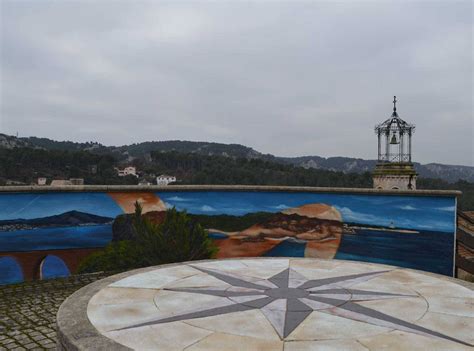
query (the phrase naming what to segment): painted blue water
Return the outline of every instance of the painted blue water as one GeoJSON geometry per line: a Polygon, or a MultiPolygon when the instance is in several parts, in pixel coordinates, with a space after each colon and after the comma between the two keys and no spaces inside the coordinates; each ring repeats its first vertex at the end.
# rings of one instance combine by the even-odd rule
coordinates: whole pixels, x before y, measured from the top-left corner
{"type": "Polygon", "coordinates": [[[263,256],[272,257],[304,257],[305,247],[306,244],[302,243],[298,243],[286,240],[281,242],[281,243],[274,247],[263,256]]]}
{"type": "Polygon", "coordinates": [[[23,281],[23,274],[20,266],[14,258],[10,257],[0,257],[0,285],[18,283],[23,281]]]}
{"type": "Polygon", "coordinates": [[[48,255],[42,263],[41,268],[41,278],[44,279],[56,278],[61,277],[65,277],[70,275],[70,272],[64,261],[56,256],[52,255],[48,255]]]}
{"type": "MultiPolygon", "coordinates": [[[[452,276],[453,266],[452,253],[453,241],[451,233],[429,232],[422,232],[418,234],[412,234],[366,230],[358,230],[356,235],[343,235],[341,244],[335,258],[340,259],[370,262],[412,268],[452,276]]],[[[284,240],[263,256],[278,257],[304,257],[305,248],[306,244],[284,240]]]]}
{"type": "MultiPolygon", "coordinates": [[[[453,270],[452,248],[454,244],[451,233],[429,232],[424,232],[417,234],[411,234],[365,230],[358,230],[356,235],[343,235],[341,244],[335,258],[340,259],[370,262],[404,267],[432,272],[445,275],[452,276],[453,270]]],[[[287,241],[283,241],[264,256],[304,257],[305,244],[287,241]]]]}
{"type": "Polygon", "coordinates": [[[62,227],[42,228],[4,232],[0,232],[0,252],[11,251],[30,251],[41,250],[62,249],[81,248],[104,247],[109,243],[112,238],[112,225],[95,225],[93,226],[62,227]]]}
{"type": "Polygon", "coordinates": [[[366,230],[357,230],[357,235],[343,235],[342,240],[335,258],[341,259],[362,261],[392,265],[411,268],[452,276],[453,272],[453,253],[454,241],[452,233],[445,233],[424,231],[417,234],[411,234],[366,230]]]}
{"type": "Polygon", "coordinates": [[[240,215],[261,211],[270,212],[278,212],[284,209],[314,203],[323,203],[333,206],[338,209],[342,216],[344,222],[350,222],[369,225],[388,226],[392,223],[399,228],[447,232],[454,233],[455,213],[455,198],[444,197],[396,196],[307,193],[258,192],[192,191],[194,192],[163,192],[156,194],[170,207],[174,206],[179,210],[186,210],[190,213],[197,214],[215,215],[219,214],[240,215]]]}
{"type": "Polygon", "coordinates": [[[215,240],[226,239],[228,238],[228,235],[221,233],[216,232],[212,232],[207,235],[210,237],[210,238],[215,240]]]}

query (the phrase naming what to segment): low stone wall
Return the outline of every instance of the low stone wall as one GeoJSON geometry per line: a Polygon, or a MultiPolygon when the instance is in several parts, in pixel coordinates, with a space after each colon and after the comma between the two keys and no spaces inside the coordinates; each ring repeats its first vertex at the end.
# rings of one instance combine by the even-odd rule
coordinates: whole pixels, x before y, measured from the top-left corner
{"type": "Polygon", "coordinates": [[[27,193],[32,192],[36,193],[51,192],[138,192],[147,191],[151,192],[182,191],[253,191],[300,192],[323,193],[358,194],[397,195],[426,196],[444,196],[454,197],[462,195],[461,191],[446,190],[385,190],[369,188],[352,188],[330,187],[313,187],[291,186],[266,186],[244,185],[171,185],[167,186],[143,185],[82,185],[60,186],[0,186],[0,193],[27,193]]]}
{"type": "Polygon", "coordinates": [[[74,186],[16,186],[0,187],[0,284],[10,278],[2,278],[2,256],[12,256],[18,266],[24,280],[38,277],[38,254],[43,257],[39,251],[50,252],[67,250],[67,255],[54,255],[74,272],[87,250],[104,247],[112,239],[113,231],[111,224],[118,215],[132,213],[136,202],[141,204],[144,212],[162,212],[171,207],[186,211],[204,224],[214,235],[220,258],[254,256],[293,256],[300,257],[350,259],[391,264],[425,270],[436,269],[438,274],[453,275],[454,267],[456,199],[461,193],[457,191],[423,190],[404,191],[355,188],[223,185],[123,186],[99,186],[78,185],[74,186]],[[232,226],[225,225],[226,218],[232,218],[232,226]],[[30,256],[32,262],[26,262],[21,258],[30,256]]]}

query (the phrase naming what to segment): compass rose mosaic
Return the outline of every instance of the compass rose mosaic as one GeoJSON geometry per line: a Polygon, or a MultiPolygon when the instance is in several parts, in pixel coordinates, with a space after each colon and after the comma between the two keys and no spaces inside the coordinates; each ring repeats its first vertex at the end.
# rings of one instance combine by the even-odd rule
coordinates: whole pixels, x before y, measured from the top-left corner
{"type": "Polygon", "coordinates": [[[88,317],[94,327],[104,336],[132,349],[221,350],[266,350],[347,349],[357,350],[378,349],[383,345],[387,349],[428,349],[472,349],[474,337],[469,331],[474,327],[474,295],[471,290],[443,279],[395,267],[344,261],[331,261],[307,259],[241,259],[180,264],[135,274],[110,284],[93,296],[88,305],[88,317]]]}

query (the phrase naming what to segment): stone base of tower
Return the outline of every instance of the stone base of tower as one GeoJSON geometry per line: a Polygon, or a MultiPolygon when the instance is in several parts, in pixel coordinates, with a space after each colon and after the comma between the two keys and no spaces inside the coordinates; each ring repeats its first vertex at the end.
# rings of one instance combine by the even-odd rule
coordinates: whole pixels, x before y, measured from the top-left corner
{"type": "Polygon", "coordinates": [[[405,190],[412,190],[416,189],[416,182],[417,174],[415,171],[412,163],[380,163],[377,164],[373,173],[372,172],[373,180],[373,187],[377,189],[386,190],[394,189],[405,190]]]}

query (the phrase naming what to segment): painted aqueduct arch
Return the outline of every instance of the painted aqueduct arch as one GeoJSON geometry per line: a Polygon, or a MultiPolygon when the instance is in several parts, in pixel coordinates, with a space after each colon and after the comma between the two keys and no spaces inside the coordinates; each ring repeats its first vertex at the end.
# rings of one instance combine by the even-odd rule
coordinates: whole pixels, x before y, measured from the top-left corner
{"type": "Polygon", "coordinates": [[[5,258],[12,258],[18,265],[21,270],[24,282],[25,281],[37,280],[45,278],[42,272],[42,266],[48,256],[60,259],[64,264],[70,274],[76,273],[80,263],[84,258],[94,252],[100,250],[96,248],[85,248],[83,249],[49,250],[22,252],[0,252],[0,259],[5,258]]]}

